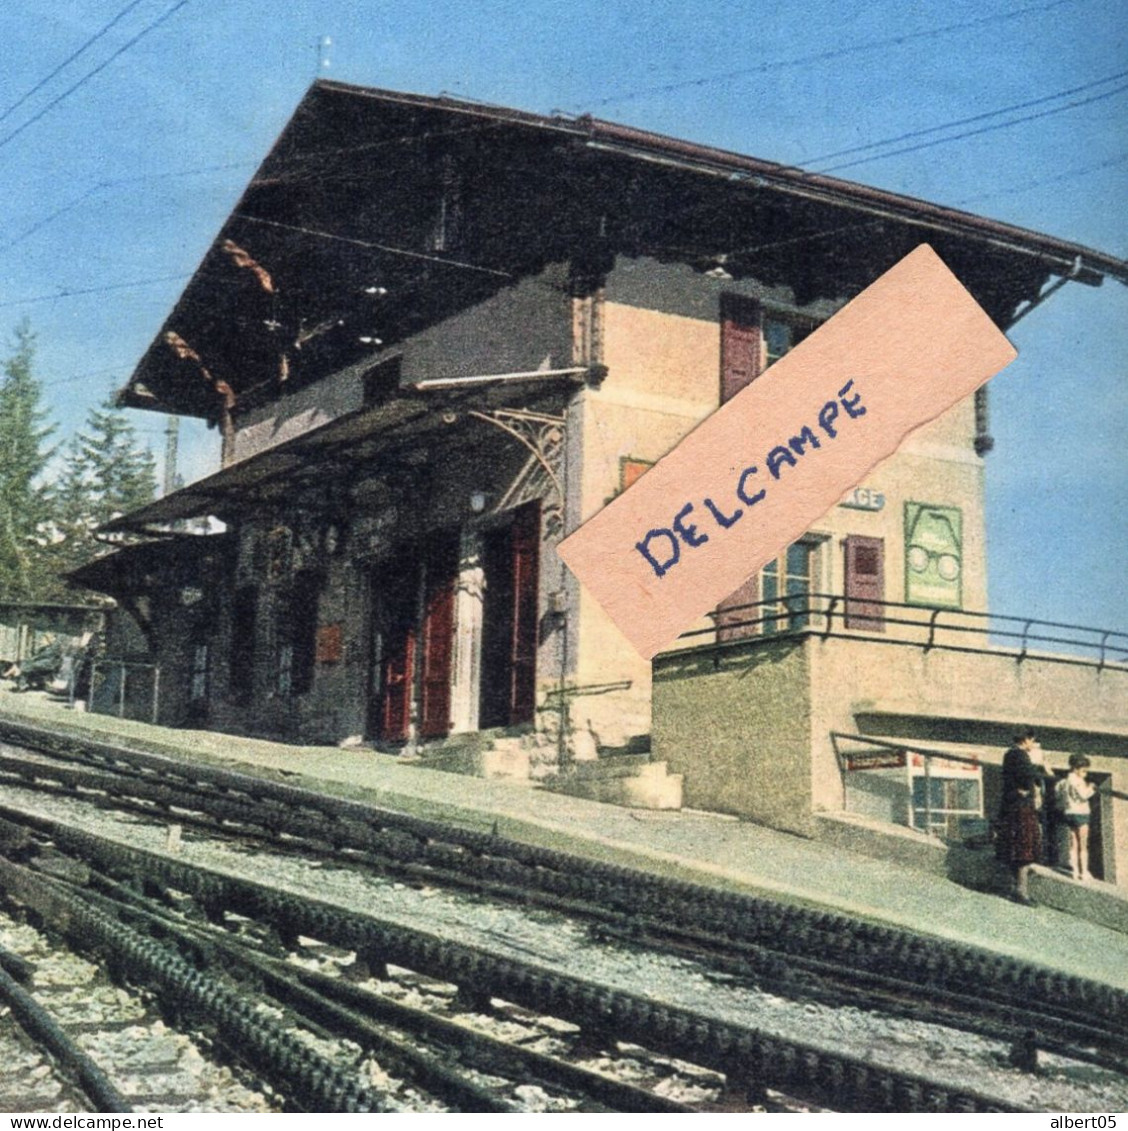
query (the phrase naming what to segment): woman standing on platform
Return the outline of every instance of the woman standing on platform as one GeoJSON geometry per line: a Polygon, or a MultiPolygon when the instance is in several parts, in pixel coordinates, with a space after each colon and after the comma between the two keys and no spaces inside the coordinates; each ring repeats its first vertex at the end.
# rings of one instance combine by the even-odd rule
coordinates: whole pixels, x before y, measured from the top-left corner
{"type": "Polygon", "coordinates": [[[1023,905],[1031,905],[1028,889],[1030,867],[1041,858],[1041,832],[1038,804],[1043,784],[1044,770],[1032,762],[1031,753],[1037,746],[1035,735],[1030,729],[1015,737],[1002,762],[1002,793],[997,826],[997,857],[1011,868],[1013,882],[1012,898],[1023,905]]]}

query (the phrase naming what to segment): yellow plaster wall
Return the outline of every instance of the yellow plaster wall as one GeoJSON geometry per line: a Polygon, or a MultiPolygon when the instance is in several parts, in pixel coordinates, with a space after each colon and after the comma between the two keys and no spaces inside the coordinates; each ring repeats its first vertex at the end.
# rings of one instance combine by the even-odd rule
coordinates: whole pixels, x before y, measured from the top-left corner
{"type": "MultiPolygon", "coordinates": [[[[608,375],[600,388],[584,391],[580,508],[584,520],[597,513],[620,489],[622,458],[657,461],[720,405],[720,323],[606,301],[602,309],[602,356],[608,375]]],[[[844,538],[848,535],[867,535],[884,539],[886,600],[904,601],[904,503],[910,501],[960,507],[963,515],[963,609],[987,609],[987,583],[982,460],[974,454],[975,415],[972,397],[910,435],[900,450],[873,470],[862,484],[886,497],[882,511],[872,512],[836,506],[811,531],[820,538],[817,585],[831,593],[844,592],[844,538]]],[[[578,716],[591,719],[594,730],[620,736],[644,732],[649,724],[650,665],[641,659],[595,601],[584,591],[580,596],[576,682],[582,685],[631,679],[631,690],[576,702],[578,716]]]]}
{"type": "MultiPolygon", "coordinates": [[[[668,761],[671,771],[684,774],[685,804],[732,813],[800,832],[808,831],[811,812],[841,812],[844,804],[842,776],[830,737],[832,731],[858,733],[860,716],[880,715],[917,720],[924,726],[943,724],[946,734],[980,747],[985,724],[1007,732],[1028,725],[1084,735],[1095,771],[1112,774],[1111,788],[1128,792],[1128,714],[1128,667],[1070,663],[1031,653],[1020,661],[1002,652],[968,653],[937,648],[930,650],[838,637],[823,639],[817,633],[798,639],[749,640],[713,649],[657,656],[653,667],[653,757],[668,761]]],[[[1128,887],[1128,803],[1116,801],[1112,809],[1117,883],[1128,887]]],[[[1071,751],[1049,749],[1049,765],[1063,768],[1071,751]]],[[[991,760],[1002,761],[1001,744],[991,760]]]]}

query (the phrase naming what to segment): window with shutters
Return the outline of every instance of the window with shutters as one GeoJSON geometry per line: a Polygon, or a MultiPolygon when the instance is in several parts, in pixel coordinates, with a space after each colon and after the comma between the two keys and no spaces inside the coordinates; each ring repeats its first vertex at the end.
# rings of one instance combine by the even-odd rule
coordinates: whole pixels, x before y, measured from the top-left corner
{"type": "Polygon", "coordinates": [[[814,330],[814,324],[808,321],[791,318],[787,319],[766,314],[763,319],[762,329],[764,344],[764,364],[766,368],[782,358],[788,351],[796,346],[814,330]]]}
{"type": "Polygon", "coordinates": [[[884,632],[885,628],[883,607],[884,595],[884,539],[861,536],[849,536],[844,541],[844,571],[846,600],[844,621],[846,629],[884,632]]]}
{"type": "Polygon", "coordinates": [[[760,611],[762,634],[767,635],[783,632],[801,630],[809,625],[817,545],[813,542],[801,541],[793,544],[778,558],[770,562],[761,570],[759,583],[762,605],[760,611]]]}
{"type": "MultiPolygon", "coordinates": [[[[765,311],[759,302],[745,296],[727,293],[721,295],[721,378],[720,403],[725,403],[758,377],[763,371],[806,337],[815,327],[815,322],[765,311]]],[[[798,587],[800,573],[805,569],[808,579],[802,592],[810,592],[810,573],[813,568],[815,543],[800,542],[790,550],[761,574],[753,577],[718,605],[715,615],[719,641],[734,640],[761,632],[786,631],[794,619],[796,628],[806,624],[806,614],[793,616],[788,609],[765,610],[744,608],[761,600],[775,600],[778,595],[787,596],[787,586],[798,587]],[[762,616],[771,617],[758,627],[750,623],[762,616]],[[788,556],[798,572],[788,570],[788,556]]],[[[797,594],[791,593],[792,604],[799,605],[797,594]]]]}
{"type": "Polygon", "coordinates": [[[742,295],[722,294],[720,307],[721,329],[721,381],[720,402],[724,403],[754,380],[768,367],[780,359],[813,331],[816,325],[814,320],[764,309],[759,302],[742,295]]]}

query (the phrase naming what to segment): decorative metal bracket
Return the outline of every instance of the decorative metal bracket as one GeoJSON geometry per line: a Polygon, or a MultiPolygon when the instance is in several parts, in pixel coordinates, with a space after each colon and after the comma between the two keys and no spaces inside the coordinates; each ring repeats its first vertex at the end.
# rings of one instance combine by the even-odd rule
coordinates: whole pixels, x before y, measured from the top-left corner
{"type": "Polygon", "coordinates": [[[555,503],[548,503],[545,508],[546,534],[558,529],[562,521],[564,501],[564,494],[558,470],[560,465],[565,437],[565,417],[519,409],[496,409],[489,412],[468,409],[466,415],[497,427],[529,450],[530,458],[517,476],[499,505],[499,510],[514,506],[521,494],[540,494],[542,489],[535,479],[545,477],[556,497],[555,503]]]}

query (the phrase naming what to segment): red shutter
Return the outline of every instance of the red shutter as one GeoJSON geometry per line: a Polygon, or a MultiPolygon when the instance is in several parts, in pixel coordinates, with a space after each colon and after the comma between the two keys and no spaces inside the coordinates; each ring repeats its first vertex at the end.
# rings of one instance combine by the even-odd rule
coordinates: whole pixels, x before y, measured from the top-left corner
{"type": "MultiPolygon", "coordinates": [[[[725,403],[758,376],[761,370],[761,312],[757,302],[742,296],[723,294],[721,298],[721,378],[720,402],[725,403]]],[[[739,623],[756,618],[760,611],[756,609],[741,609],[729,612],[736,606],[753,604],[759,600],[758,577],[754,575],[717,607],[718,641],[734,640],[754,635],[754,627],[739,623]]]]}
{"type": "Polygon", "coordinates": [[[759,574],[754,574],[738,589],[718,606],[715,618],[718,629],[717,636],[718,642],[747,638],[756,634],[756,626],[746,623],[755,620],[762,615],[764,610],[757,608],[739,608],[739,606],[754,605],[759,599],[759,574]]]}
{"type": "Polygon", "coordinates": [[[420,737],[425,738],[442,737],[449,733],[451,722],[451,688],[454,617],[454,579],[440,572],[433,586],[429,584],[423,626],[422,691],[420,737]]]}
{"type": "Polygon", "coordinates": [[[382,661],[382,698],[380,724],[381,738],[392,741],[402,741],[408,738],[415,652],[415,632],[413,626],[405,625],[388,642],[388,649],[382,661]]]}
{"type": "Polygon", "coordinates": [[[531,503],[516,512],[511,532],[511,551],[513,586],[512,623],[510,661],[510,725],[532,722],[534,716],[536,689],[536,656],[538,640],[538,604],[540,513],[539,503],[531,503]]]}
{"type": "Polygon", "coordinates": [[[845,628],[884,632],[883,602],[884,598],[884,547],[882,539],[862,536],[850,536],[845,539],[845,628]]]}
{"type": "Polygon", "coordinates": [[[761,330],[759,305],[752,300],[737,295],[721,295],[721,379],[720,400],[723,405],[761,373],[761,330]]]}

